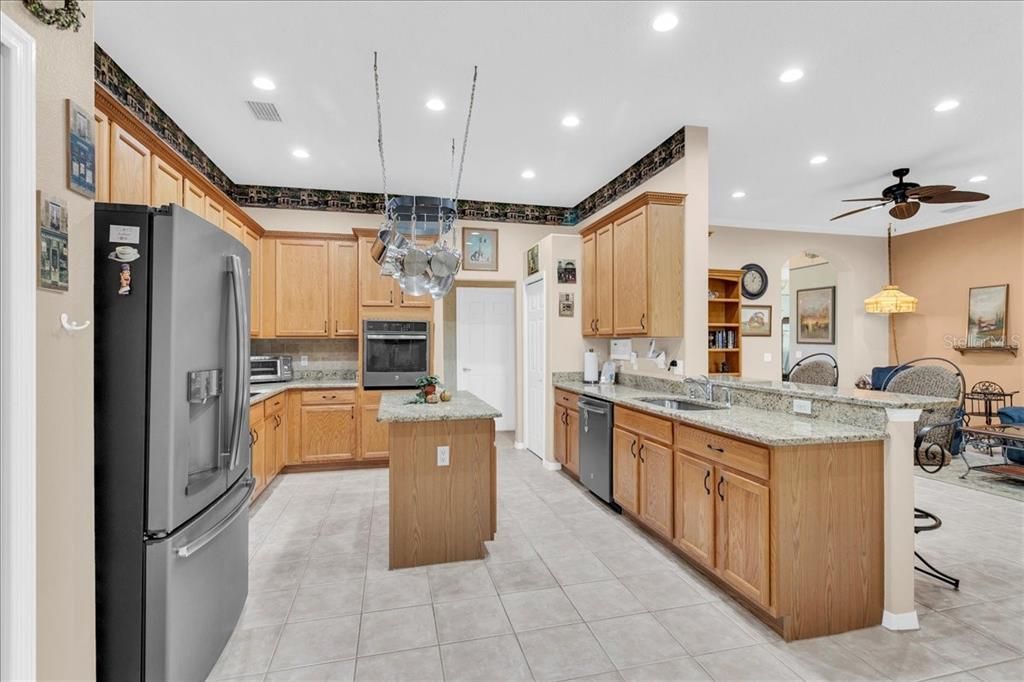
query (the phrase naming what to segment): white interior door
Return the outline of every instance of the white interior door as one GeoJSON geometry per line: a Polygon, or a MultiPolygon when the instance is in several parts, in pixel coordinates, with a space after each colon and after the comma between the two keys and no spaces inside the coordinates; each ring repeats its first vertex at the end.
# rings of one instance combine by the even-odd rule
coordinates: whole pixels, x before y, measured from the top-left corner
{"type": "Polygon", "coordinates": [[[496,430],[514,430],[516,425],[515,369],[516,365],[515,322],[515,290],[511,288],[475,288],[461,287],[456,290],[457,356],[457,387],[461,390],[468,390],[501,411],[502,416],[496,420],[496,430]]]}
{"type": "Polygon", "coordinates": [[[544,283],[542,279],[527,284],[525,299],[526,320],[525,343],[526,384],[525,397],[525,408],[526,414],[525,435],[527,448],[541,458],[545,457],[546,432],[545,425],[545,403],[546,373],[544,352],[545,298],[544,283]]]}

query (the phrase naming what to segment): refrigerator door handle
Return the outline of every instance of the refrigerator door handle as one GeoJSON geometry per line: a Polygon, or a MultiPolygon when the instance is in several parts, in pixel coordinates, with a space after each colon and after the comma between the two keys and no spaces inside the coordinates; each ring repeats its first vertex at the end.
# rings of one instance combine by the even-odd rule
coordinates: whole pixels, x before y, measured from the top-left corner
{"type": "Polygon", "coordinates": [[[245,337],[248,333],[248,325],[246,313],[247,305],[245,300],[244,283],[241,260],[238,255],[232,254],[229,258],[229,264],[235,309],[236,341],[235,354],[236,358],[235,381],[235,402],[233,412],[233,421],[230,442],[230,470],[235,469],[239,461],[245,405],[245,383],[243,379],[248,359],[244,357],[245,337]]]}
{"type": "MultiPolygon", "coordinates": [[[[183,546],[176,549],[175,552],[180,558],[187,558],[194,554],[211,542],[227,528],[241,514],[247,511],[249,501],[249,495],[245,495],[233,511],[208,531],[193,541],[183,546]]],[[[244,487],[248,488],[252,487],[253,479],[247,478],[243,483],[244,487]]]]}

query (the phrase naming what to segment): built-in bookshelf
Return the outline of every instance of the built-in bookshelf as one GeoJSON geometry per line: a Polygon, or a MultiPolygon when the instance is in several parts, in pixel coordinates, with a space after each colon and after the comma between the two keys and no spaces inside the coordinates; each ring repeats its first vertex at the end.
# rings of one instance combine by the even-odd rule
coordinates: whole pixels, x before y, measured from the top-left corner
{"type": "Polygon", "coordinates": [[[742,337],[740,331],[741,285],[742,270],[710,269],[708,277],[708,374],[724,374],[738,376],[742,373],[741,358],[742,337]]]}

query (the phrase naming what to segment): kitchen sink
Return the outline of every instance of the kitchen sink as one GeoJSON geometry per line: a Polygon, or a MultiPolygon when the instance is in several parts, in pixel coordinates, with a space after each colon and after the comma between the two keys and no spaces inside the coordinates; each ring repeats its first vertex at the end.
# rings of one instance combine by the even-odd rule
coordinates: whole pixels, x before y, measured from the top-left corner
{"type": "Polygon", "coordinates": [[[708,404],[689,401],[664,398],[638,398],[639,401],[660,407],[674,410],[687,411],[711,410],[718,409],[718,406],[713,406],[708,404]]]}

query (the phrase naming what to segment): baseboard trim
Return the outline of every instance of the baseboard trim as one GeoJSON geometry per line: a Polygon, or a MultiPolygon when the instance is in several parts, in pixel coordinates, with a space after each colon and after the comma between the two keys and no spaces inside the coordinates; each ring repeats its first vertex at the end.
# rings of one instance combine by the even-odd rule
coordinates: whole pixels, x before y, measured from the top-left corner
{"type": "Polygon", "coordinates": [[[557,471],[562,469],[562,465],[557,462],[551,462],[544,460],[542,460],[543,467],[547,470],[552,471],[557,471]]]}
{"type": "Polygon", "coordinates": [[[514,444],[514,448],[518,450],[525,450],[526,448],[525,442],[519,441],[515,441],[514,444]]]}
{"type": "Polygon", "coordinates": [[[920,630],[920,628],[917,611],[916,610],[905,613],[895,614],[888,611],[883,611],[882,623],[882,627],[894,631],[920,630]]]}

